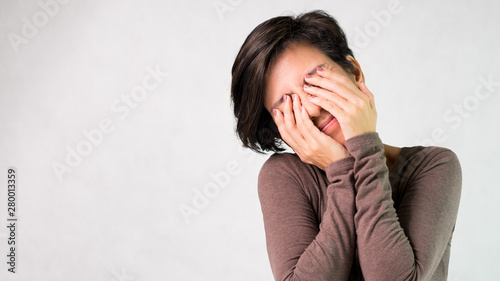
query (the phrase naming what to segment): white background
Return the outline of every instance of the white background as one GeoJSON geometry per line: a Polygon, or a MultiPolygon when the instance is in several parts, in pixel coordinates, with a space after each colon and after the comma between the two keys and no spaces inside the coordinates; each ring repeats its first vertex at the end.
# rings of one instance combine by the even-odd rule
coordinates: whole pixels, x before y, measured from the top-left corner
{"type": "Polygon", "coordinates": [[[0,253],[0,280],[273,280],[266,252],[262,218],[256,190],[258,171],[268,155],[261,156],[242,149],[233,131],[235,123],[229,101],[230,69],[240,46],[253,28],[268,18],[322,8],[338,19],[365,73],[368,88],[375,94],[379,116],[377,129],[385,143],[398,146],[433,145],[448,147],[458,154],[463,170],[463,192],[452,248],[448,280],[500,280],[500,274],[500,219],[499,150],[500,60],[500,4],[496,1],[394,1],[398,11],[388,8],[390,1],[334,1],[330,0],[258,1],[223,0],[217,1],[72,1],[52,7],[50,16],[37,1],[0,1],[0,253]],[[7,167],[16,167],[18,172],[16,274],[7,273],[7,167]],[[132,108],[122,101],[147,78],[149,68],[169,73],[132,108]],[[95,133],[103,120],[113,127],[90,147],[83,131],[95,133]],[[205,205],[188,218],[179,209],[193,207],[193,200],[205,205]],[[69,166],[67,156],[79,147],[86,154],[69,166]],[[59,164],[69,167],[59,179],[54,167],[59,164]],[[203,201],[200,196],[207,187],[212,197],[203,201]],[[480,79],[493,81],[487,88],[480,79]],[[122,106],[122,112],[112,107],[122,106]]]}

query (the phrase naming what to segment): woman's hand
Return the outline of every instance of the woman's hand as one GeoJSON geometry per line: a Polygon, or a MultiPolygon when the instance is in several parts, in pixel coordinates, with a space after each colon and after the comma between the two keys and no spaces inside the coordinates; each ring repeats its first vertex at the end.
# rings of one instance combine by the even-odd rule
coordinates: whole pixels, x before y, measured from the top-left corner
{"type": "Polygon", "coordinates": [[[313,123],[310,119],[310,117],[305,108],[302,107],[299,96],[295,94],[292,97],[284,95],[284,104],[283,113],[277,109],[273,109],[273,117],[283,139],[297,154],[303,162],[315,165],[323,170],[331,163],[349,156],[349,154],[343,145],[342,145],[329,136],[321,132],[313,123]]]}
{"type": "Polygon", "coordinates": [[[376,126],[377,114],[373,94],[369,91],[363,81],[359,83],[359,87],[350,79],[342,73],[337,70],[325,67],[317,67],[315,75],[306,75],[304,87],[304,91],[310,94],[309,98],[311,102],[323,108],[328,111],[337,118],[343,133],[345,140],[370,132],[376,132],[376,126]]]}

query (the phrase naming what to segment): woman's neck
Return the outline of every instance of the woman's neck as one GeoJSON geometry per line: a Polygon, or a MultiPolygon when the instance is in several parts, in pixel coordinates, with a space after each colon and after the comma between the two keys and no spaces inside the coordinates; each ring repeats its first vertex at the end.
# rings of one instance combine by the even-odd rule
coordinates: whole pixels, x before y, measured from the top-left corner
{"type": "Polygon", "coordinates": [[[384,155],[386,159],[386,164],[390,172],[399,155],[401,151],[401,148],[388,145],[384,144],[384,155]]]}

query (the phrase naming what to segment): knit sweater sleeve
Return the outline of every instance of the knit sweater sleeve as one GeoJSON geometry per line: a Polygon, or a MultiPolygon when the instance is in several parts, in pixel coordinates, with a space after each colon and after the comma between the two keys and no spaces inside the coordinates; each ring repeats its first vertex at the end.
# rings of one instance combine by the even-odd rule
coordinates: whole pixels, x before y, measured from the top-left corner
{"type": "Polygon", "coordinates": [[[432,277],[442,258],[452,235],[457,216],[461,190],[461,168],[456,155],[450,150],[443,148],[435,148],[415,166],[407,167],[412,174],[399,207],[397,215],[391,196],[391,188],[384,153],[383,145],[377,133],[369,133],[347,140],[345,145],[349,152],[355,158],[354,172],[356,196],[355,200],[357,211],[355,215],[355,223],[360,263],[365,280],[428,280],[432,277]]]}
{"type": "Polygon", "coordinates": [[[349,275],[354,257],[355,245],[354,215],[355,211],[354,202],[353,157],[345,158],[328,165],[325,169],[329,182],[327,189],[326,206],[321,223],[318,222],[317,217],[307,193],[315,183],[312,177],[308,176],[304,164],[290,154],[274,154],[264,164],[260,172],[258,182],[258,188],[264,222],[268,254],[275,280],[347,280],[349,275]]]}

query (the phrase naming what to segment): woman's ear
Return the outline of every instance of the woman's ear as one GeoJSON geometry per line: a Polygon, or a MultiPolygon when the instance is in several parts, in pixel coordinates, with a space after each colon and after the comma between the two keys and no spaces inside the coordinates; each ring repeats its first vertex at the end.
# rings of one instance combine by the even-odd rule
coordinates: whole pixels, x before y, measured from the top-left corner
{"type": "Polygon", "coordinates": [[[360,65],[356,59],[350,55],[347,55],[346,59],[352,64],[354,68],[351,72],[352,76],[353,74],[354,81],[357,85],[361,82],[365,82],[365,78],[360,66],[360,65]]]}

